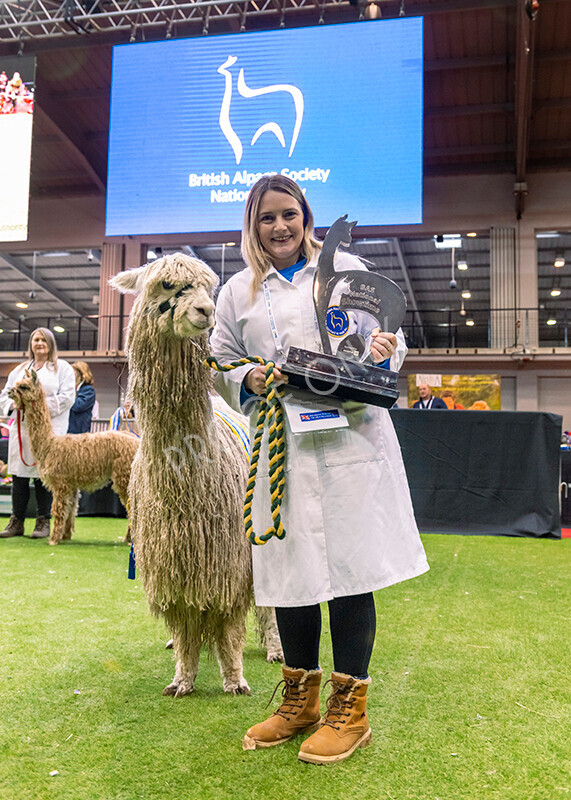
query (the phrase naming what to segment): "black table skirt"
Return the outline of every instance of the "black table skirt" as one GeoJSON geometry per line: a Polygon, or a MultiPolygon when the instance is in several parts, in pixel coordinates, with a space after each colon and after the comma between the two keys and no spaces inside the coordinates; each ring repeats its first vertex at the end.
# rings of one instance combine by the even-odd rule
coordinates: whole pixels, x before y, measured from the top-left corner
{"type": "Polygon", "coordinates": [[[506,535],[561,538],[559,505],[561,416],[538,412],[458,411],[401,409],[390,411],[401,446],[419,530],[426,532],[506,535]]]}

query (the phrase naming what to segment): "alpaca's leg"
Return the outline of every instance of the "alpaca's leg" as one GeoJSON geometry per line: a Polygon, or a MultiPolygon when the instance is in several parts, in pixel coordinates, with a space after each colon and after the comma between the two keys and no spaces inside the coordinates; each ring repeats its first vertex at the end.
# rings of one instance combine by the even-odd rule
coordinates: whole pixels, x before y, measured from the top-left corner
{"type": "Polygon", "coordinates": [[[223,691],[234,694],[250,694],[250,688],[243,675],[242,655],[245,643],[246,633],[246,613],[240,613],[238,617],[227,617],[223,620],[220,634],[216,641],[216,652],[223,680],[223,691]]]}
{"type": "Polygon", "coordinates": [[[162,695],[172,695],[178,698],[191,693],[194,688],[194,684],[198,670],[201,642],[200,612],[196,610],[185,607],[180,615],[178,608],[169,608],[165,613],[165,618],[173,636],[173,647],[177,660],[175,673],[172,683],[166,686],[162,695]]]}
{"type": "Polygon", "coordinates": [[[256,606],[255,610],[258,630],[262,647],[266,648],[268,662],[284,662],[284,656],[276,620],[274,608],[270,607],[266,607],[256,606]]]}
{"type": "Polygon", "coordinates": [[[63,540],[71,540],[74,530],[74,525],[79,503],[79,490],[69,500],[66,507],[66,516],[64,529],[63,540]]]}
{"type": "Polygon", "coordinates": [[[53,522],[52,531],[49,540],[49,545],[57,545],[62,539],[65,532],[65,525],[67,514],[67,509],[70,499],[69,492],[54,487],[53,492],[52,514],[53,522]]]}

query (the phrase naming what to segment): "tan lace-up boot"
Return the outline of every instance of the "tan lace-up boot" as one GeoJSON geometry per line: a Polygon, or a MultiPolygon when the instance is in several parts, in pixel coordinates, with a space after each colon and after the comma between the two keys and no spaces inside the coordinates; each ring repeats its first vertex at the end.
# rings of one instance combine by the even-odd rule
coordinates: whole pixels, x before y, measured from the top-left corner
{"type": "Polygon", "coordinates": [[[322,670],[307,671],[302,669],[294,669],[282,667],[283,679],[276,687],[270,701],[271,702],[279,686],[283,684],[281,705],[268,719],[247,729],[242,746],[245,751],[274,746],[285,742],[301,733],[315,731],[321,723],[319,696],[322,670]]]}
{"type": "Polygon", "coordinates": [[[371,732],[366,710],[366,697],[368,685],[372,682],[370,678],[362,680],[340,673],[333,672],[330,682],[332,688],[322,726],[302,744],[298,756],[300,760],[317,764],[333,763],[349,757],[357,748],[367,746],[371,740],[371,732]]]}

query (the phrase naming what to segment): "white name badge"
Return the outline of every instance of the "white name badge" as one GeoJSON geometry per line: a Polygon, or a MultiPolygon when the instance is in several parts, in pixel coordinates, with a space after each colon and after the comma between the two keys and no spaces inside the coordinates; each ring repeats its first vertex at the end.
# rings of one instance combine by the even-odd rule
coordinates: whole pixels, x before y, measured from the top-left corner
{"type": "Polygon", "coordinates": [[[292,433],[297,434],[312,431],[322,431],[339,428],[348,427],[348,420],[340,402],[331,399],[303,401],[288,399],[283,402],[292,433]]]}

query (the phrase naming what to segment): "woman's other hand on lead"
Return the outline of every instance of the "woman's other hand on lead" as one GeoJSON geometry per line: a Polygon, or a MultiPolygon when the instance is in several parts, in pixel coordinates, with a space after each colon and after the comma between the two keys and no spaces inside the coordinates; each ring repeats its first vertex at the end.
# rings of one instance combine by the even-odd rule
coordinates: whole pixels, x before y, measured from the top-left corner
{"type": "MultiPolygon", "coordinates": [[[[263,365],[259,365],[249,371],[245,377],[244,382],[246,389],[252,393],[259,395],[266,395],[266,369],[263,365]]],[[[283,376],[279,368],[275,367],[273,371],[274,380],[278,383],[287,383],[287,378],[283,376]]]]}
{"type": "Polygon", "coordinates": [[[373,339],[371,343],[371,354],[375,363],[380,363],[391,357],[397,351],[398,342],[395,334],[388,332],[382,332],[379,328],[375,328],[372,332],[373,339]]]}

